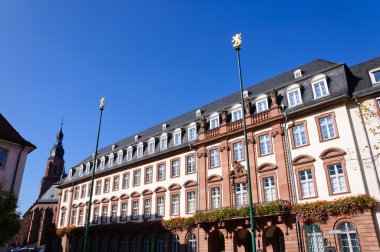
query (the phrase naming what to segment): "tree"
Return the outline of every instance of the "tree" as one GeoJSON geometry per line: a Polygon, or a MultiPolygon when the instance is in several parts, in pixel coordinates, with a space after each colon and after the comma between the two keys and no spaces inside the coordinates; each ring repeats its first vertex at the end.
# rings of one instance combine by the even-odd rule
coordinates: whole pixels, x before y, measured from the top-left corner
{"type": "Polygon", "coordinates": [[[17,204],[17,200],[15,196],[12,192],[4,191],[0,183],[0,247],[5,245],[18,231],[20,227],[19,219],[20,217],[18,213],[16,213],[17,204]]]}
{"type": "Polygon", "coordinates": [[[361,103],[359,104],[359,108],[360,110],[359,115],[363,120],[366,126],[366,127],[371,134],[372,135],[371,140],[372,138],[372,146],[366,146],[366,148],[372,148],[373,152],[373,158],[375,159],[379,158],[380,154],[380,133],[379,114],[379,110],[377,107],[378,105],[368,101],[367,102],[361,103]]]}

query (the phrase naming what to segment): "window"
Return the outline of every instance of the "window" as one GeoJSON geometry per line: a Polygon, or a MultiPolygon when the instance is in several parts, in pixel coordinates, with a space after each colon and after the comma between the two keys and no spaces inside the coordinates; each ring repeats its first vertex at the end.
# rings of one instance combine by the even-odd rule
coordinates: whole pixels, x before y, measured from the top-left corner
{"type": "Polygon", "coordinates": [[[81,190],[81,198],[84,198],[86,195],[86,185],[82,185],[81,190]]]}
{"type": "Polygon", "coordinates": [[[157,179],[158,181],[166,179],[165,178],[165,164],[161,163],[163,164],[158,164],[157,169],[157,179]]]}
{"type": "Polygon", "coordinates": [[[211,188],[211,209],[219,209],[221,207],[220,200],[220,188],[218,187],[215,187],[211,188]]]}
{"type": "Polygon", "coordinates": [[[88,162],[86,164],[86,174],[90,174],[89,173],[91,167],[91,163],[89,162],[88,162]]]}
{"type": "Polygon", "coordinates": [[[167,134],[165,133],[161,135],[160,140],[160,150],[164,150],[167,149],[167,141],[168,137],[167,139],[167,134]]]}
{"type": "Polygon", "coordinates": [[[101,193],[101,182],[99,179],[96,183],[96,190],[95,194],[98,195],[102,194],[101,193]]]}
{"type": "Polygon", "coordinates": [[[140,184],[140,170],[136,170],[135,172],[134,170],[134,179],[133,183],[134,181],[134,186],[139,186],[140,184]]]}
{"type": "Polygon", "coordinates": [[[219,158],[219,150],[217,149],[213,149],[211,150],[210,151],[210,166],[211,168],[216,167],[220,165],[219,158]]]}
{"type": "Polygon", "coordinates": [[[232,121],[234,121],[241,120],[243,117],[242,113],[241,104],[237,104],[232,107],[231,115],[232,117],[232,121]]]}
{"type": "Polygon", "coordinates": [[[129,251],[133,252],[137,252],[137,238],[135,237],[134,236],[131,240],[131,250],[129,251]]]}
{"type": "Polygon", "coordinates": [[[172,244],[171,248],[172,247],[171,251],[174,252],[179,252],[180,244],[178,235],[173,235],[171,244],[172,244]]]}
{"type": "Polygon", "coordinates": [[[331,191],[334,195],[334,193],[338,193],[347,192],[347,188],[343,168],[341,163],[337,163],[337,164],[328,165],[327,167],[328,169],[330,181],[331,191]]]}
{"type": "Polygon", "coordinates": [[[127,161],[131,161],[133,156],[133,147],[129,146],[131,147],[128,147],[127,152],[127,161]]]}
{"type": "Polygon", "coordinates": [[[339,225],[338,229],[342,232],[339,234],[341,251],[346,252],[360,252],[359,240],[358,239],[357,235],[356,230],[353,224],[348,222],[344,222],[339,225]]]}
{"type": "Polygon", "coordinates": [[[151,250],[151,239],[149,237],[145,237],[143,241],[143,252],[150,252],[151,250]]]}
{"type": "Polygon", "coordinates": [[[117,205],[115,204],[116,205],[112,205],[111,210],[111,221],[114,222],[117,220],[117,205]]]}
{"type": "Polygon", "coordinates": [[[180,176],[180,165],[179,160],[173,160],[171,164],[172,164],[171,170],[172,172],[172,177],[176,177],[180,176]]]}
{"type": "Polygon", "coordinates": [[[219,126],[219,113],[216,112],[214,113],[210,116],[210,122],[209,120],[210,125],[209,128],[211,129],[218,128],[219,126]]]}
{"type": "Polygon", "coordinates": [[[75,187],[74,192],[74,198],[76,201],[79,197],[79,187],[75,187]]]}
{"type": "Polygon", "coordinates": [[[263,179],[264,198],[264,201],[267,202],[273,201],[276,200],[276,196],[275,185],[274,177],[272,176],[273,177],[268,177],[263,179]]]}
{"type": "Polygon", "coordinates": [[[306,135],[305,128],[304,124],[300,124],[300,125],[293,126],[292,129],[293,139],[294,143],[294,147],[298,147],[303,146],[307,144],[307,140],[306,135]]]}
{"type": "Polygon", "coordinates": [[[108,165],[108,167],[112,167],[114,162],[114,158],[113,154],[109,156],[108,165]]]}
{"type": "Polygon", "coordinates": [[[83,175],[83,166],[80,166],[79,169],[79,177],[82,177],[83,175]]]}
{"type": "Polygon", "coordinates": [[[188,128],[188,141],[192,141],[196,140],[197,136],[197,134],[196,129],[197,131],[196,125],[195,123],[191,123],[188,128]]]}
{"type": "Polygon", "coordinates": [[[98,223],[99,217],[99,207],[95,207],[94,210],[93,218],[93,222],[94,224],[98,223]]]}
{"type": "Polygon", "coordinates": [[[200,117],[202,113],[203,112],[199,109],[197,110],[196,111],[196,117],[200,117]]]}
{"type": "Polygon", "coordinates": [[[240,161],[244,159],[243,154],[243,149],[242,142],[238,142],[233,144],[233,156],[235,161],[240,161]]]}
{"type": "Polygon", "coordinates": [[[167,129],[167,124],[162,124],[162,129],[163,131],[167,129]]]}
{"type": "Polygon", "coordinates": [[[72,179],[73,172],[73,168],[69,170],[69,173],[67,179],[70,180],[72,179]]]}
{"type": "Polygon", "coordinates": [[[301,77],[302,77],[302,70],[300,69],[298,69],[294,71],[294,77],[295,79],[301,77]]]}
{"type": "Polygon", "coordinates": [[[102,213],[102,223],[106,223],[107,221],[108,207],[109,206],[103,206],[102,213]]]}
{"type": "Polygon", "coordinates": [[[139,143],[137,147],[137,158],[139,158],[143,157],[143,143],[139,143]]]}
{"type": "Polygon", "coordinates": [[[256,100],[256,112],[258,113],[268,110],[268,102],[267,95],[263,94],[264,95],[259,95],[256,100]]]}
{"type": "Polygon", "coordinates": [[[155,139],[153,138],[151,138],[148,143],[148,154],[153,154],[155,151],[155,139]]]}
{"type": "Polygon", "coordinates": [[[76,225],[77,212],[74,210],[73,209],[72,214],[71,225],[76,225]]]}
{"type": "Polygon", "coordinates": [[[60,225],[62,228],[65,224],[65,219],[66,213],[64,212],[61,213],[60,225]]]}
{"type": "Polygon", "coordinates": [[[298,105],[302,103],[301,93],[300,90],[300,86],[297,84],[292,84],[294,85],[290,85],[286,90],[289,107],[293,107],[298,105]]]}
{"type": "Polygon", "coordinates": [[[316,196],[315,195],[313,178],[311,169],[307,170],[304,170],[299,172],[299,177],[301,194],[303,198],[312,197],[316,196]]]}
{"type": "Polygon", "coordinates": [[[370,77],[373,85],[374,84],[380,84],[380,68],[379,68],[369,71],[370,77]]]}
{"type": "Polygon", "coordinates": [[[195,168],[195,156],[193,155],[189,156],[187,156],[186,159],[186,166],[187,174],[194,173],[196,171],[195,168]]]}
{"type": "Polygon", "coordinates": [[[83,223],[84,211],[83,210],[79,210],[79,212],[78,225],[82,225],[83,223]]]}
{"type": "Polygon", "coordinates": [[[164,198],[162,197],[158,197],[157,200],[157,217],[163,217],[164,215],[164,198]]]}
{"type": "Polygon", "coordinates": [[[318,119],[319,122],[320,132],[322,139],[323,140],[331,139],[336,137],[335,129],[332,115],[328,115],[330,116],[323,117],[318,119]]]}
{"type": "Polygon", "coordinates": [[[164,252],[164,239],[163,235],[159,235],[157,238],[156,243],[156,252],[164,252]]]}
{"type": "Polygon", "coordinates": [[[118,191],[119,189],[119,176],[115,176],[113,179],[113,191],[118,191]]]}
{"type": "Polygon", "coordinates": [[[187,192],[187,213],[195,213],[196,209],[195,192],[193,191],[191,192],[187,192]]]}
{"type": "Polygon", "coordinates": [[[319,74],[313,78],[311,83],[314,96],[314,99],[320,98],[325,96],[329,95],[329,91],[327,85],[326,76],[322,74],[319,74]]]}
{"type": "Polygon", "coordinates": [[[151,216],[151,200],[149,199],[145,199],[144,202],[144,218],[150,218],[151,216]]]}
{"type": "Polygon", "coordinates": [[[129,173],[124,173],[123,176],[123,189],[125,189],[129,188],[129,173]]]}
{"type": "Polygon", "coordinates": [[[117,165],[120,165],[122,163],[123,157],[123,152],[121,149],[118,153],[117,158],[117,165]]]}
{"type": "Polygon", "coordinates": [[[245,99],[249,97],[249,93],[248,90],[244,90],[243,93],[243,98],[245,98],[245,99]]]}
{"type": "Polygon", "coordinates": [[[190,233],[187,238],[187,252],[196,252],[197,250],[197,240],[195,234],[191,233],[190,233]]]}
{"type": "Polygon", "coordinates": [[[104,188],[103,193],[108,193],[110,189],[110,179],[108,178],[107,177],[104,181],[104,188]]]}
{"type": "Polygon", "coordinates": [[[270,154],[272,153],[271,146],[270,135],[268,134],[263,135],[259,136],[259,140],[260,154],[261,156],[265,155],[270,154]]]}
{"type": "Polygon", "coordinates": [[[128,207],[127,203],[122,203],[121,206],[121,219],[122,221],[126,221],[127,219],[127,211],[128,207]]]}
{"type": "Polygon", "coordinates": [[[5,167],[5,163],[7,155],[7,150],[1,149],[0,149],[0,169],[4,169],[5,167]]]}
{"type": "Polygon", "coordinates": [[[145,183],[150,183],[152,182],[153,168],[151,167],[147,167],[145,170],[145,183]]]}
{"type": "Polygon", "coordinates": [[[308,251],[319,252],[323,252],[325,251],[324,246],[322,232],[318,224],[313,224],[309,226],[304,225],[306,226],[302,227],[306,234],[307,243],[308,251]]]}
{"type": "Polygon", "coordinates": [[[175,130],[173,136],[174,134],[174,145],[178,145],[181,144],[181,129],[177,129],[175,130]]]}
{"type": "Polygon", "coordinates": [[[171,196],[171,215],[178,215],[179,213],[179,195],[177,194],[175,194],[171,196]]]}
{"type": "Polygon", "coordinates": [[[103,170],[105,167],[105,157],[102,157],[101,159],[100,166],[100,170],[103,170]]]}
{"type": "Polygon", "coordinates": [[[236,207],[239,207],[247,205],[247,190],[246,183],[240,183],[235,185],[235,191],[236,203],[236,207]]]}
{"type": "Polygon", "coordinates": [[[139,210],[138,209],[138,201],[133,201],[132,210],[132,219],[134,219],[134,220],[138,219],[139,210]]]}
{"type": "Polygon", "coordinates": [[[65,190],[64,193],[63,202],[67,202],[68,198],[68,190],[65,190]]]}
{"type": "Polygon", "coordinates": [[[91,183],[92,182],[88,183],[88,188],[87,193],[88,191],[87,196],[87,197],[91,197],[90,196],[92,192],[91,191],[91,183]]]}

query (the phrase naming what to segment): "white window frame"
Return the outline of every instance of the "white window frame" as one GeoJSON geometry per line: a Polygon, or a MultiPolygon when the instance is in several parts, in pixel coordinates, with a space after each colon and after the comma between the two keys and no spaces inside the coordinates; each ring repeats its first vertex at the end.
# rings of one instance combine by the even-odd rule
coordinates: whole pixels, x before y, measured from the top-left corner
{"type": "Polygon", "coordinates": [[[153,182],[153,167],[150,166],[146,168],[145,171],[146,171],[145,178],[145,183],[149,183],[153,182]]]}
{"type": "Polygon", "coordinates": [[[130,173],[124,173],[123,176],[123,183],[122,185],[123,189],[128,189],[129,187],[129,181],[130,173]]]}
{"type": "Polygon", "coordinates": [[[314,99],[318,99],[329,95],[329,89],[327,83],[327,79],[326,75],[322,74],[319,74],[312,78],[311,83],[312,88],[313,92],[313,95],[314,99]],[[322,94],[322,91],[320,96],[317,96],[316,87],[316,86],[321,83],[324,87],[326,92],[325,94],[322,94]]]}
{"type": "Polygon", "coordinates": [[[122,163],[123,157],[123,150],[119,150],[117,153],[117,159],[116,164],[119,165],[122,163]]]}
{"type": "Polygon", "coordinates": [[[163,217],[164,215],[164,209],[165,201],[164,197],[160,196],[162,197],[158,197],[157,200],[157,217],[163,217]]]}
{"type": "Polygon", "coordinates": [[[117,206],[118,205],[115,204],[111,205],[111,221],[113,221],[113,222],[117,220],[117,206]]]}
{"type": "Polygon", "coordinates": [[[270,202],[276,200],[276,187],[275,178],[274,176],[271,176],[263,178],[263,186],[264,198],[264,202],[270,202]]]}
{"type": "Polygon", "coordinates": [[[134,220],[138,219],[139,213],[139,201],[133,201],[132,204],[132,219],[134,220]]]}
{"type": "Polygon", "coordinates": [[[296,84],[294,84],[290,86],[286,89],[287,98],[289,107],[294,107],[302,104],[303,102],[301,94],[300,85],[296,84]],[[291,95],[292,93],[296,93],[299,102],[297,104],[297,99],[295,97],[295,101],[296,103],[294,104],[291,103],[291,95]]]}
{"type": "Polygon", "coordinates": [[[189,191],[191,192],[187,192],[187,205],[188,209],[187,209],[189,214],[191,213],[195,213],[196,211],[196,198],[195,198],[196,196],[194,191],[189,191]]]}
{"type": "Polygon", "coordinates": [[[148,144],[148,154],[153,154],[155,151],[155,140],[153,137],[149,139],[148,144]]]}
{"type": "Polygon", "coordinates": [[[83,166],[82,164],[79,168],[79,177],[82,177],[83,175],[83,166]]]}
{"type": "Polygon", "coordinates": [[[306,132],[304,124],[298,124],[300,125],[293,126],[291,129],[293,133],[293,137],[294,145],[295,147],[299,147],[303,146],[307,144],[306,132]],[[301,129],[302,128],[304,129],[301,129]]]}
{"type": "Polygon", "coordinates": [[[137,149],[136,153],[137,151],[136,156],[138,158],[144,157],[143,156],[143,151],[144,153],[143,146],[144,148],[143,143],[144,142],[140,142],[139,144],[138,142],[137,149]]]}
{"type": "Polygon", "coordinates": [[[195,156],[191,155],[191,156],[186,157],[187,165],[186,170],[187,168],[187,174],[190,174],[195,172],[196,171],[195,166],[195,156]]]}
{"type": "Polygon", "coordinates": [[[302,70],[300,69],[296,69],[298,70],[295,70],[293,74],[294,74],[294,78],[296,79],[302,77],[302,70]]]}
{"type": "Polygon", "coordinates": [[[260,113],[268,110],[269,108],[268,100],[268,96],[266,94],[262,94],[260,95],[255,99],[256,113],[260,113]],[[264,104],[263,108],[262,106],[261,108],[260,104],[264,104]]]}
{"type": "Polygon", "coordinates": [[[180,175],[180,161],[178,160],[173,160],[171,163],[171,172],[172,177],[179,177],[180,175]]]}
{"type": "Polygon", "coordinates": [[[212,187],[211,190],[211,209],[219,209],[221,205],[220,188],[221,187],[212,187]]]}
{"type": "Polygon", "coordinates": [[[151,199],[145,199],[144,202],[144,218],[150,218],[151,216],[151,199]]]}
{"type": "Polygon", "coordinates": [[[334,163],[336,164],[331,164],[327,166],[328,171],[329,175],[331,192],[333,194],[343,193],[348,192],[348,189],[345,178],[345,170],[344,172],[345,167],[341,164],[343,163],[334,163]],[[335,173],[336,174],[331,174],[331,169],[329,168],[333,168],[335,173]],[[337,186],[337,188],[335,190],[334,187],[334,182],[337,186]],[[340,167],[341,173],[339,173],[339,165],[340,167]]]}
{"type": "Polygon", "coordinates": [[[216,167],[220,166],[220,158],[219,149],[215,148],[216,149],[211,149],[210,152],[210,167],[216,167]]]}
{"type": "Polygon", "coordinates": [[[179,145],[182,143],[182,132],[180,128],[177,128],[173,133],[173,142],[174,146],[179,145]]]}
{"type": "Polygon", "coordinates": [[[319,124],[321,135],[323,141],[337,137],[337,133],[334,124],[334,119],[332,115],[327,116],[322,118],[319,118],[319,124]],[[327,135],[325,135],[323,129],[327,129],[326,130],[327,135]],[[328,123],[328,119],[329,117],[331,121],[329,122],[328,123]],[[330,132],[331,128],[334,131],[330,132]]]}
{"type": "Polygon", "coordinates": [[[298,172],[300,188],[300,193],[301,191],[302,198],[306,198],[313,197],[315,196],[314,183],[313,178],[313,174],[311,169],[305,169],[307,170],[302,170],[298,172]],[[304,179],[302,179],[301,175],[302,177],[303,175],[304,179]],[[309,177],[310,175],[311,177],[311,178],[309,177]]]}
{"type": "Polygon", "coordinates": [[[91,164],[92,163],[88,162],[86,164],[86,174],[89,174],[89,172],[91,168],[91,164]]]}
{"type": "Polygon", "coordinates": [[[219,113],[217,112],[215,112],[211,114],[209,118],[209,129],[211,129],[218,128],[220,125],[219,113]]]}
{"type": "Polygon", "coordinates": [[[197,130],[196,123],[194,122],[192,122],[188,127],[187,131],[188,139],[189,143],[191,141],[193,141],[197,139],[197,130]]]}
{"type": "Polygon", "coordinates": [[[81,209],[80,208],[78,215],[78,225],[82,225],[83,223],[84,211],[81,209]]]}
{"type": "Polygon", "coordinates": [[[171,215],[179,215],[179,210],[180,212],[179,205],[179,194],[175,194],[171,195],[171,215]],[[175,201],[173,200],[176,199],[175,201]]]}
{"type": "Polygon", "coordinates": [[[102,213],[101,222],[103,223],[107,223],[108,219],[108,206],[103,206],[102,209],[102,213]]]}
{"type": "Polygon", "coordinates": [[[160,150],[166,150],[168,146],[167,141],[168,143],[168,137],[167,133],[163,133],[160,137],[160,150]]]}
{"type": "Polygon", "coordinates": [[[247,193],[247,184],[245,183],[237,183],[239,184],[235,184],[235,203],[237,208],[247,205],[248,203],[247,198],[248,200],[247,193]]]}
{"type": "Polygon", "coordinates": [[[96,224],[99,222],[99,207],[97,206],[95,207],[94,208],[93,220],[92,222],[96,224]]]}
{"type": "Polygon", "coordinates": [[[165,164],[161,163],[162,164],[158,164],[157,171],[158,169],[157,174],[157,180],[160,181],[165,179],[165,164]]]}
{"type": "Polygon", "coordinates": [[[127,161],[131,161],[133,157],[133,147],[131,146],[130,145],[127,149],[127,161]]]}
{"type": "Polygon", "coordinates": [[[109,154],[108,167],[112,167],[114,162],[114,154],[111,154],[110,156],[109,154]]]}
{"type": "Polygon", "coordinates": [[[243,148],[243,143],[241,142],[235,142],[237,143],[233,143],[233,157],[235,161],[240,161],[244,159],[243,148]]]}
{"type": "Polygon", "coordinates": [[[376,68],[369,71],[370,78],[373,85],[377,85],[380,84],[380,78],[379,81],[376,81],[374,73],[376,72],[380,72],[380,67],[378,68],[376,68]]]}
{"type": "Polygon", "coordinates": [[[133,185],[136,186],[140,186],[141,182],[141,170],[137,170],[133,172],[133,185]]]}
{"type": "Polygon", "coordinates": [[[101,159],[99,167],[101,171],[102,170],[105,168],[105,162],[106,158],[103,156],[101,159]]]}
{"type": "Polygon", "coordinates": [[[121,205],[121,214],[120,218],[122,221],[126,221],[127,220],[128,210],[128,203],[124,202],[121,205]]]}
{"type": "Polygon", "coordinates": [[[271,137],[269,133],[264,135],[259,136],[260,154],[261,156],[271,154],[272,152],[271,140],[270,137],[271,137]]]}
{"type": "Polygon", "coordinates": [[[235,104],[231,109],[231,120],[232,122],[237,121],[243,119],[243,113],[241,104],[235,104]]]}

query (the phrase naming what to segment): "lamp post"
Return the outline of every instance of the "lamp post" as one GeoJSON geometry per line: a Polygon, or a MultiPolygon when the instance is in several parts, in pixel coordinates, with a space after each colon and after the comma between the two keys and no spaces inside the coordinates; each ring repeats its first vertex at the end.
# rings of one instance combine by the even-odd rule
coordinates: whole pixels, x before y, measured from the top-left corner
{"type": "Polygon", "coordinates": [[[84,240],[83,251],[86,252],[87,250],[88,230],[90,221],[91,211],[92,201],[93,189],[95,173],[97,156],[98,152],[98,147],[100,132],[102,119],[102,115],[104,108],[105,103],[105,99],[103,96],[100,101],[100,116],[97,135],[96,146],[93,165],[92,175],[91,179],[90,192],[89,207],[88,205],[87,218],[85,227],[84,240]]]}
{"type": "Polygon", "coordinates": [[[240,59],[240,55],[239,53],[242,42],[241,34],[236,34],[233,38],[232,43],[233,41],[233,46],[237,54],[238,68],[239,74],[240,88],[241,102],[242,104],[243,122],[244,135],[245,149],[246,164],[247,172],[248,188],[249,206],[250,218],[251,228],[252,250],[254,252],[256,252],[255,229],[254,216],[252,198],[251,181],[249,161],[248,144],[246,124],[246,113],[244,105],[243,88],[241,68],[240,59]]]}

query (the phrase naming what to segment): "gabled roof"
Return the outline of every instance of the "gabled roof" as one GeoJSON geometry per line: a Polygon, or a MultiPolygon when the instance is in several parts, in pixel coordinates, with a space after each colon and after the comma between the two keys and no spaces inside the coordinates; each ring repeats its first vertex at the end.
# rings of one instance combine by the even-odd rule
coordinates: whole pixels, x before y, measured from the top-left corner
{"type": "Polygon", "coordinates": [[[36,146],[23,138],[15,129],[5,118],[0,112],[0,139],[10,142],[26,146],[31,148],[35,150],[36,146]]]}

